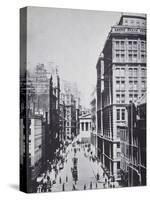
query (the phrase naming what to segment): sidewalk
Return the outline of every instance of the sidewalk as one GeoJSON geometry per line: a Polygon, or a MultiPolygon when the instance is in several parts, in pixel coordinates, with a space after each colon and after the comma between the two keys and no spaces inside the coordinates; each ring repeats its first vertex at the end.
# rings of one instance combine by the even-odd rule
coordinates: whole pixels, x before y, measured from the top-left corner
{"type": "Polygon", "coordinates": [[[110,180],[105,170],[102,166],[100,162],[97,161],[97,160],[93,162],[91,158],[90,163],[90,164],[92,168],[94,175],[96,178],[97,180],[97,174],[99,174],[99,180],[96,181],[99,183],[103,183],[103,184],[105,183],[107,187],[107,188],[109,187],[110,189],[111,185],[116,188],[120,187],[118,182],[116,181],[114,182],[110,181],[110,180]],[[104,173],[104,177],[103,175],[104,173]]]}

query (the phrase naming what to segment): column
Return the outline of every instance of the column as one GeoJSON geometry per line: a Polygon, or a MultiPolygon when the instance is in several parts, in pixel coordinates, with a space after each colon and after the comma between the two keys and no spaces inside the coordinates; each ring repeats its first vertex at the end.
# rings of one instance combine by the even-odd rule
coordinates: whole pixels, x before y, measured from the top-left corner
{"type": "Polygon", "coordinates": [[[104,140],[102,138],[102,149],[103,147],[102,154],[102,161],[103,167],[105,163],[104,162],[104,158],[105,160],[104,155],[104,140]]]}
{"type": "MultiPolygon", "coordinates": [[[[112,162],[110,158],[110,168],[109,166],[110,170],[110,175],[112,175],[112,162]]],[[[111,144],[110,142],[109,151],[109,156],[111,159],[111,144]]]]}
{"type": "Polygon", "coordinates": [[[84,131],[86,131],[86,123],[84,121],[84,131]]]}

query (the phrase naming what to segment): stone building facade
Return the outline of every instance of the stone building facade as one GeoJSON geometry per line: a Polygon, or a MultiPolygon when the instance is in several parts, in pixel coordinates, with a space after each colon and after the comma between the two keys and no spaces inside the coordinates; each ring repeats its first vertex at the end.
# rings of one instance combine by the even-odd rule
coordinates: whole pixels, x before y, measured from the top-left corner
{"type": "Polygon", "coordinates": [[[97,63],[97,119],[98,129],[97,127],[98,135],[98,155],[100,159],[107,174],[112,177],[116,180],[120,180],[120,132],[117,127],[121,125],[126,126],[128,125],[127,106],[130,102],[134,102],[144,94],[146,90],[146,16],[128,15],[122,15],[122,16],[118,24],[112,27],[109,33],[102,52],[97,63]]]}

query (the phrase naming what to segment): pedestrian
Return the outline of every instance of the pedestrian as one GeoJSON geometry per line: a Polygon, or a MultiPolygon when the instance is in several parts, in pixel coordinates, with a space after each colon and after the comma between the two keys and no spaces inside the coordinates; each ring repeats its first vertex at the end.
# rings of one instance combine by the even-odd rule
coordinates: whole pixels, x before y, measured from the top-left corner
{"type": "Polygon", "coordinates": [[[50,191],[51,187],[51,182],[50,177],[47,177],[47,181],[48,179],[47,184],[48,191],[50,191]]]}
{"type": "Polygon", "coordinates": [[[99,180],[99,173],[97,173],[97,180],[99,180]]]}
{"type": "Polygon", "coordinates": [[[68,182],[68,176],[66,176],[66,182],[68,182]]]}
{"type": "Polygon", "coordinates": [[[103,188],[105,188],[105,183],[103,183],[103,188]]]}
{"type": "Polygon", "coordinates": [[[84,184],[84,190],[86,190],[86,184],[84,184]]]}
{"type": "Polygon", "coordinates": [[[107,183],[107,178],[105,178],[105,183],[107,183]]]}
{"type": "Polygon", "coordinates": [[[92,182],[90,182],[90,189],[92,189],[92,182]]]}
{"type": "Polygon", "coordinates": [[[74,183],[73,185],[73,189],[71,190],[76,190],[74,183]]]}
{"type": "Polygon", "coordinates": [[[59,179],[59,183],[61,184],[61,176],[59,179]]]}
{"type": "Polygon", "coordinates": [[[97,188],[97,181],[96,183],[96,190],[97,188]]]}
{"type": "Polygon", "coordinates": [[[63,183],[62,187],[62,191],[65,191],[65,183],[63,183]]]}

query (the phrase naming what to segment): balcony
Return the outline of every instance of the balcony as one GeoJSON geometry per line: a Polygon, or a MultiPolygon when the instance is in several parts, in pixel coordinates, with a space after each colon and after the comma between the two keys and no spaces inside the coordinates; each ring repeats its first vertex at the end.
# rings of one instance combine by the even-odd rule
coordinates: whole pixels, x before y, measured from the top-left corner
{"type": "Polygon", "coordinates": [[[116,33],[121,34],[137,34],[146,35],[146,29],[145,28],[137,27],[133,27],[119,26],[113,26],[111,30],[111,33],[115,33],[118,34],[116,33]]]}

